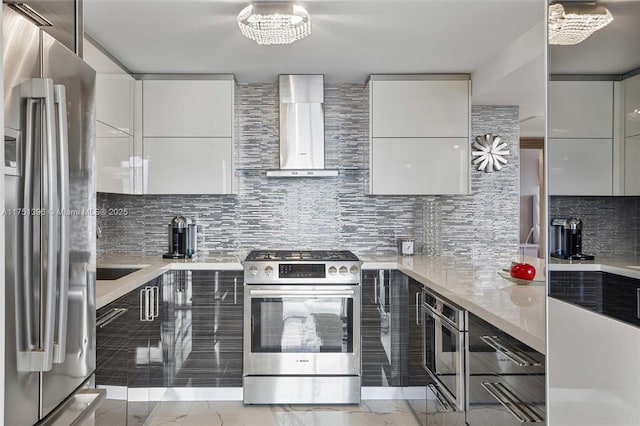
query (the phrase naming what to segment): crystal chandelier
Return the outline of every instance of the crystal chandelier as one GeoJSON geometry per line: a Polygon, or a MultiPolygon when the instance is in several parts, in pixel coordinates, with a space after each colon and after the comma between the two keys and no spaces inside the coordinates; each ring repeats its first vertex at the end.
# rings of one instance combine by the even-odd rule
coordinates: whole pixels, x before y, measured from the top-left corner
{"type": "Polygon", "coordinates": [[[556,45],[574,45],[583,41],[596,31],[606,26],[614,20],[611,14],[605,7],[590,3],[557,3],[549,5],[549,44],[556,45]]]}
{"type": "Polygon", "coordinates": [[[243,35],[263,45],[278,44],[290,44],[310,34],[311,30],[311,22],[309,13],[302,7],[288,2],[258,2],[244,8],[237,16],[238,24],[243,35]]]}

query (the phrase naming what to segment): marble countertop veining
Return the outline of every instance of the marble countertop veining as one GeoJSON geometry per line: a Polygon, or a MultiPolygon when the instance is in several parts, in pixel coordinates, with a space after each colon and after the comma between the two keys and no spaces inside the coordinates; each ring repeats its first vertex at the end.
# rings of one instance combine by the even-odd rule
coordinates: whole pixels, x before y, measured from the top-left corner
{"type": "MultiPolygon", "coordinates": [[[[397,269],[455,303],[542,353],[546,353],[545,322],[545,288],[544,281],[535,281],[530,285],[519,285],[498,275],[499,271],[510,266],[464,257],[393,256],[385,257],[372,257],[362,256],[362,269],[397,269]]],[[[102,307],[131,291],[168,270],[202,269],[243,270],[239,258],[212,254],[194,259],[176,260],[150,256],[112,255],[98,257],[98,267],[129,267],[135,265],[143,268],[117,280],[97,281],[97,308],[102,307]]],[[[533,264],[537,271],[536,280],[544,276],[544,260],[526,257],[527,262],[533,264]]]]}
{"type": "Polygon", "coordinates": [[[546,294],[544,260],[525,256],[525,261],[533,265],[536,269],[535,281],[528,285],[520,285],[500,276],[498,272],[511,265],[501,265],[467,257],[449,256],[435,257],[421,256],[399,257],[393,258],[378,258],[364,259],[363,269],[387,268],[395,264],[397,269],[458,305],[511,335],[541,353],[546,354],[546,294]]]}

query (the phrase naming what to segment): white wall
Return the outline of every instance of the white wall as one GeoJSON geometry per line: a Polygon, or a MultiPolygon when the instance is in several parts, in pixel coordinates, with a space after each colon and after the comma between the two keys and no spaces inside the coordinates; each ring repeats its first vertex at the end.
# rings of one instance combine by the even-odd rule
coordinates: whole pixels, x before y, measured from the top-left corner
{"type": "Polygon", "coordinates": [[[520,194],[521,198],[520,227],[520,242],[523,243],[533,225],[535,228],[533,238],[528,242],[539,242],[540,232],[540,225],[539,198],[540,190],[539,169],[541,158],[541,150],[537,149],[521,149],[520,154],[520,194]]]}

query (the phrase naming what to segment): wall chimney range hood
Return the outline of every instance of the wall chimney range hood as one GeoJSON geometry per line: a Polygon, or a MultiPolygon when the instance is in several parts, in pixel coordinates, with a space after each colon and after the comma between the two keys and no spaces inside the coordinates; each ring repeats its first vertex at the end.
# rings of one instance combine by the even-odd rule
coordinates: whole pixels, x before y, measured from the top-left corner
{"type": "Polygon", "coordinates": [[[267,177],[317,177],[338,176],[338,170],[328,170],[324,168],[324,75],[279,75],[280,114],[280,169],[267,171],[267,177]]]}

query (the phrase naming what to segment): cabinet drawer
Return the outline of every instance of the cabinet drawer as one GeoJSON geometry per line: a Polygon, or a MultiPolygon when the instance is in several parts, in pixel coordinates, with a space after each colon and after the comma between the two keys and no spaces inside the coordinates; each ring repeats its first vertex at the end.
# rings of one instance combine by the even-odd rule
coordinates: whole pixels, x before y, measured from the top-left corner
{"type": "Polygon", "coordinates": [[[469,357],[469,375],[545,375],[545,359],[543,355],[492,325],[474,315],[469,315],[468,351],[469,357]]]}
{"type": "Polygon", "coordinates": [[[469,189],[469,141],[465,138],[373,138],[371,149],[371,194],[388,195],[422,195],[445,194],[467,194],[469,189]]]}
{"type": "Polygon", "coordinates": [[[545,381],[544,376],[472,376],[469,381],[469,404],[466,415],[466,420],[469,426],[517,426],[531,424],[543,425],[545,420],[545,381]]]}

